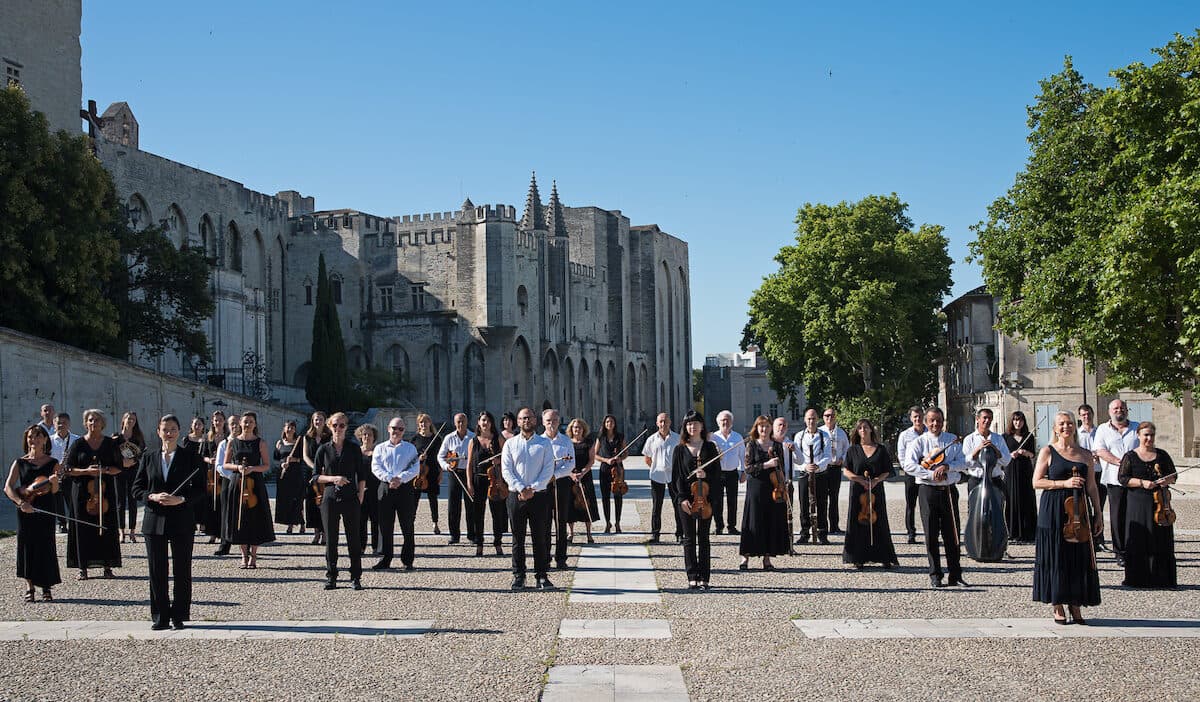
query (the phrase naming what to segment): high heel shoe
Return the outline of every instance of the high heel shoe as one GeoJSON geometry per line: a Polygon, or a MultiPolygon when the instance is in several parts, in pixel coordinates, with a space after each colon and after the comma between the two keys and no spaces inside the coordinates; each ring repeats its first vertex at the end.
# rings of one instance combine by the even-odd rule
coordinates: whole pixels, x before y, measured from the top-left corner
{"type": "Polygon", "coordinates": [[[31,603],[35,601],[35,593],[32,587],[27,590],[24,596],[24,602],[31,603]]]}
{"type": "Polygon", "coordinates": [[[129,542],[130,543],[134,544],[138,543],[137,540],[135,533],[131,531],[128,536],[129,542]]]}
{"type": "Polygon", "coordinates": [[[587,539],[587,543],[591,544],[595,544],[596,543],[594,539],[591,535],[588,535],[587,539]]]}

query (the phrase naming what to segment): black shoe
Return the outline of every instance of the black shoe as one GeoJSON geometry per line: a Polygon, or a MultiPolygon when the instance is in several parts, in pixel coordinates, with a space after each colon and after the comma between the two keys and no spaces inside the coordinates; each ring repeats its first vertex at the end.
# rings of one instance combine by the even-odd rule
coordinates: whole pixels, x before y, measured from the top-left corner
{"type": "Polygon", "coordinates": [[[172,620],[172,627],[176,630],[183,630],[185,627],[185,623],[181,620],[172,620]]]}
{"type": "Polygon", "coordinates": [[[407,572],[410,572],[415,570],[415,565],[411,563],[403,565],[403,570],[407,572]]]}
{"type": "Polygon", "coordinates": [[[536,585],[537,589],[542,590],[553,590],[557,588],[547,577],[537,578],[536,585]]]}
{"type": "Polygon", "coordinates": [[[383,558],[371,567],[371,569],[376,571],[389,569],[391,564],[391,558],[383,558]]]}
{"type": "Polygon", "coordinates": [[[736,535],[740,534],[739,530],[736,528],[732,526],[731,525],[728,529],[727,533],[731,535],[736,535]]]}
{"type": "Polygon", "coordinates": [[[502,548],[502,544],[498,543],[494,545],[496,555],[501,556],[505,555],[502,548]]]}
{"type": "Polygon", "coordinates": [[[332,590],[336,589],[336,580],[330,579],[325,582],[324,589],[327,590],[332,590]]]}
{"type": "Polygon", "coordinates": [[[1116,565],[1121,568],[1125,568],[1125,561],[1123,557],[1117,557],[1116,560],[1116,565]]]}
{"type": "Polygon", "coordinates": [[[856,570],[860,571],[864,569],[864,564],[862,563],[854,563],[852,564],[855,569],[856,570]]]}
{"type": "Polygon", "coordinates": [[[820,537],[817,542],[821,545],[830,545],[830,542],[827,537],[820,537]]]}
{"type": "Polygon", "coordinates": [[[218,548],[214,553],[215,556],[227,556],[230,552],[230,548],[218,548]]]}
{"type": "Polygon", "coordinates": [[[951,577],[948,581],[948,585],[954,586],[955,585],[965,587],[969,587],[968,583],[962,579],[961,575],[956,577],[951,577]]]}
{"type": "Polygon", "coordinates": [[[437,523],[435,523],[434,526],[433,532],[435,535],[439,535],[442,533],[437,523]]]}
{"type": "Polygon", "coordinates": [[[170,628],[170,624],[166,622],[159,623],[153,623],[151,629],[157,631],[166,630],[170,628]]]}
{"type": "Polygon", "coordinates": [[[354,579],[352,582],[352,590],[360,591],[364,589],[359,579],[354,579]]]}
{"type": "Polygon", "coordinates": [[[606,526],[604,532],[606,534],[610,534],[612,529],[611,524],[606,524],[606,526]]]}
{"type": "Polygon", "coordinates": [[[475,555],[478,557],[483,555],[484,548],[481,542],[476,545],[476,551],[475,555]]]}
{"type": "Polygon", "coordinates": [[[560,562],[556,564],[555,569],[559,571],[564,571],[568,569],[568,565],[566,561],[560,562]]]}
{"type": "Polygon", "coordinates": [[[888,562],[883,564],[882,565],[883,569],[887,570],[891,570],[895,568],[897,564],[895,563],[888,562]]]}
{"type": "Polygon", "coordinates": [[[321,533],[319,532],[313,535],[310,545],[317,545],[321,543],[321,533]]]}
{"type": "Polygon", "coordinates": [[[647,543],[660,543],[660,539],[658,535],[654,535],[647,540],[647,543]]]}
{"type": "Polygon", "coordinates": [[[833,535],[837,535],[844,534],[844,532],[839,528],[834,527],[830,529],[828,533],[833,535]]]}
{"type": "Polygon", "coordinates": [[[682,543],[682,535],[676,535],[675,538],[676,543],[678,544],[682,543]]]}
{"type": "Polygon", "coordinates": [[[452,545],[457,544],[461,541],[459,537],[451,537],[448,541],[448,545],[452,545]]]}
{"type": "Polygon", "coordinates": [[[520,590],[526,588],[526,579],[524,575],[514,576],[511,586],[511,590],[520,590]]]}
{"type": "Polygon", "coordinates": [[[943,588],[946,586],[942,579],[942,577],[938,575],[932,575],[932,573],[929,577],[931,586],[935,588],[943,588]]]}
{"type": "Polygon", "coordinates": [[[811,538],[807,535],[797,538],[793,543],[797,545],[805,544],[809,543],[810,539],[811,538]]]}
{"type": "Polygon", "coordinates": [[[748,563],[744,562],[739,564],[738,569],[741,571],[747,571],[749,566],[748,567],[748,563]]]}
{"type": "Polygon", "coordinates": [[[907,543],[910,544],[916,544],[919,542],[918,541],[915,535],[909,535],[907,538],[907,543]]]}
{"type": "Polygon", "coordinates": [[[619,534],[622,533],[620,525],[619,524],[615,526],[615,533],[619,534]]]}
{"type": "Polygon", "coordinates": [[[701,588],[702,589],[706,591],[710,589],[710,585],[708,581],[701,581],[699,584],[701,588]]]}

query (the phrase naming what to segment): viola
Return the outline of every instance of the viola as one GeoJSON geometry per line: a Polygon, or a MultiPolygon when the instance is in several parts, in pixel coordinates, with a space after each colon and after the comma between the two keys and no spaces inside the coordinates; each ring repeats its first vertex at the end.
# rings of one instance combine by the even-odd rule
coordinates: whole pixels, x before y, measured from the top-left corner
{"type": "Polygon", "coordinates": [[[498,461],[492,461],[489,466],[487,475],[489,481],[487,493],[488,499],[493,500],[505,500],[509,495],[509,488],[503,477],[501,467],[498,461]]]}
{"type": "MultiPolygon", "coordinates": [[[[1088,523],[1087,506],[1081,489],[1073,489],[1071,494],[1064,501],[1064,508],[1066,519],[1063,528],[1064,539],[1069,543],[1086,543],[1091,541],[1091,530],[1088,523]]],[[[1072,467],[1072,478],[1080,477],[1078,467],[1072,467]]]]}
{"type": "MultiPolygon", "coordinates": [[[[1155,507],[1154,518],[1154,522],[1157,526],[1168,527],[1173,525],[1176,520],[1176,514],[1171,505],[1171,497],[1169,485],[1161,485],[1154,490],[1154,501],[1155,507]]],[[[1163,475],[1159,464],[1155,463],[1153,467],[1158,480],[1164,476],[1163,475]]]]}

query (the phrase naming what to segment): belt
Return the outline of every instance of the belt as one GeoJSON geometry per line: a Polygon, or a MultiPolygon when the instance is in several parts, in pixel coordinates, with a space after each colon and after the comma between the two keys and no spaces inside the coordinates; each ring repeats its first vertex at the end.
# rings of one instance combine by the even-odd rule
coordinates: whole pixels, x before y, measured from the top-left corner
{"type": "Polygon", "coordinates": [[[951,486],[947,485],[934,485],[926,483],[920,483],[921,487],[927,487],[936,490],[943,491],[947,490],[951,486]]]}

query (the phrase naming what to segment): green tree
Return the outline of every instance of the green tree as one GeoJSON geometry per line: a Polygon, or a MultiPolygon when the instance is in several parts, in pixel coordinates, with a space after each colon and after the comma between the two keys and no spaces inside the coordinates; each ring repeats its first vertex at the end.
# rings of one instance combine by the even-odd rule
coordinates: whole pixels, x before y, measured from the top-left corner
{"type": "Polygon", "coordinates": [[[400,373],[389,369],[378,367],[364,369],[349,370],[349,380],[351,388],[351,400],[345,409],[364,411],[372,407],[395,406],[397,402],[414,389],[412,383],[400,373]]]}
{"type": "Polygon", "coordinates": [[[798,211],[796,244],[783,247],[775,258],[781,267],[753,293],[743,343],[755,342],[768,357],[771,386],[784,397],[803,385],[810,404],[832,404],[841,399],[861,398],[894,414],[934,392],[936,359],[940,353],[942,322],[938,309],[951,284],[948,243],[939,225],[922,225],[917,231],[905,213],[907,206],[894,194],[887,196],[869,196],[855,203],[806,204],[798,211]]]}
{"type": "Polygon", "coordinates": [[[1060,358],[1071,354],[1103,369],[1102,393],[1127,388],[1168,396],[1177,401],[1196,385],[1200,344],[1200,139],[1200,31],[1190,36],[1177,35],[1167,46],[1153,50],[1160,60],[1149,67],[1138,62],[1111,72],[1116,84],[1103,90],[1084,81],[1067,56],[1063,71],[1042,81],[1036,103],[1028,108],[1030,157],[1008,192],[989,206],[987,220],[976,225],[971,258],[981,261],[986,285],[999,299],[998,328],[1039,348],[1056,348],[1060,358]]]}
{"type": "Polygon", "coordinates": [[[306,397],[314,408],[328,412],[340,411],[350,409],[353,399],[346,362],[346,354],[336,307],[332,297],[332,290],[328,279],[324,255],[319,257],[317,288],[312,333],[311,365],[306,384],[306,397]]]}
{"type": "Polygon", "coordinates": [[[120,253],[116,243],[122,219],[110,177],[90,151],[86,137],[68,135],[64,130],[51,135],[44,115],[33,111],[21,88],[10,86],[0,91],[0,213],[0,283],[5,293],[4,305],[0,305],[0,325],[93,351],[110,350],[120,331],[117,306],[105,296],[105,287],[120,253]]]}
{"type": "Polygon", "coordinates": [[[692,369],[692,389],[693,409],[698,413],[703,416],[704,412],[703,369],[692,369]]]}

